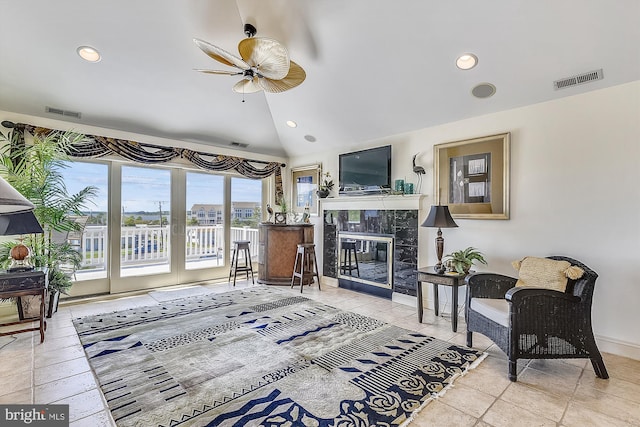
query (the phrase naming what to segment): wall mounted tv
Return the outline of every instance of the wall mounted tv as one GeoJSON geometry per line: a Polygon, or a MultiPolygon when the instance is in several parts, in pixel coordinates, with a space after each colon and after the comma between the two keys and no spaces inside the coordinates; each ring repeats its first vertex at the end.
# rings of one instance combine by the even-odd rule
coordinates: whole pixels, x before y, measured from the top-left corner
{"type": "Polygon", "coordinates": [[[344,195],[349,195],[368,194],[386,192],[391,189],[391,145],[348,153],[339,154],[339,194],[344,195]]]}

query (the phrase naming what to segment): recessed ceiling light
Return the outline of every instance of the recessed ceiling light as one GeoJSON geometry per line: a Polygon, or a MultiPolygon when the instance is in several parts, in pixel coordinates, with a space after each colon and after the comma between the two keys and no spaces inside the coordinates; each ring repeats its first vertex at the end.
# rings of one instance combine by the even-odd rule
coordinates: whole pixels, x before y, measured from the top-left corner
{"type": "Polygon", "coordinates": [[[469,53],[465,53],[457,58],[456,62],[456,66],[461,69],[463,70],[467,70],[471,69],[476,66],[478,62],[478,58],[473,54],[469,53]]]}
{"type": "Polygon", "coordinates": [[[78,55],[83,59],[89,62],[98,62],[101,60],[101,56],[99,52],[95,48],[88,46],[79,46],[77,50],[78,55]]]}
{"type": "Polygon", "coordinates": [[[293,128],[297,127],[297,123],[294,121],[289,120],[285,123],[290,127],[293,128]]]}
{"type": "Polygon", "coordinates": [[[314,135],[305,135],[304,138],[306,140],[309,142],[314,142],[316,141],[316,137],[312,136],[314,135]]]}

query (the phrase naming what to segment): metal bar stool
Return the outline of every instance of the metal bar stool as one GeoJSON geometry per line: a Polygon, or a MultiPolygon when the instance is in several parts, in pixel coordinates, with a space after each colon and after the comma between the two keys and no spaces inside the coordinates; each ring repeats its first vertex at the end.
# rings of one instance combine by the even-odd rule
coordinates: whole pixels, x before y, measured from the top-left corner
{"type": "Polygon", "coordinates": [[[300,278],[300,291],[303,292],[304,281],[309,281],[310,286],[316,277],[319,291],[321,289],[320,284],[320,280],[317,268],[317,261],[315,253],[315,245],[311,243],[307,243],[303,244],[298,244],[291,283],[291,288],[294,287],[296,277],[300,278]]]}
{"type": "Polygon", "coordinates": [[[247,281],[249,277],[249,272],[251,272],[252,283],[255,284],[250,251],[250,241],[245,240],[233,241],[234,246],[231,261],[229,278],[229,282],[231,281],[231,277],[233,274],[233,286],[235,286],[236,280],[236,276],[238,272],[245,272],[247,281]],[[245,261],[243,265],[238,265],[239,252],[243,251],[245,261]]]}
{"type": "Polygon", "coordinates": [[[352,276],[352,270],[356,270],[358,277],[360,277],[358,261],[356,253],[356,240],[344,240],[342,243],[341,248],[343,252],[343,257],[340,268],[341,272],[346,274],[347,271],[352,276]],[[352,256],[355,261],[355,265],[352,264],[352,256]]]}

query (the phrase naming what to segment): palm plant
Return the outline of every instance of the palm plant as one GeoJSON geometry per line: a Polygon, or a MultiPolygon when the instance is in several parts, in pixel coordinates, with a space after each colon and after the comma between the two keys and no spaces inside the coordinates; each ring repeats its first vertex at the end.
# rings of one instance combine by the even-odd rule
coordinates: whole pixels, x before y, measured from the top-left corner
{"type": "Polygon", "coordinates": [[[467,274],[475,260],[486,265],[487,263],[482,253],[475,248],[471,247],[465,248],[467,249],[452,252],[444,257],[448,266],[460,274],[467,274]]]}
{"type": "MultiPolygon", "coordinates": [[[[35,205],[34,214],[44,230],[44,234],[28,236],[24,243],[31,247],[34,267],[48,267],[49,290],[65,293],[72,285],[71,277],[65,273],[65,267],[75,270],[81,266],[82,255],[66,242],[55,242],[54,232],[68,232],[81,229],[80,225],[75,221],[73,215],[82,215],[82,211],[87,209],[97,191],[96,187],[88,186],[74,194],[69,194],[61,171],[67,167],[68,158],[67,153],[70,145],[84,139],[83,135],[71,132],[56,132],[45,135],[36,135],[29,144],[20,144],[12,137],[8,139],[0,133],[1,139],[11,142],[0,149],[0,175],[35,205]]],[[[6,266],[9,261],[10,243],[0,246],[0,263],[6,266]]]]}

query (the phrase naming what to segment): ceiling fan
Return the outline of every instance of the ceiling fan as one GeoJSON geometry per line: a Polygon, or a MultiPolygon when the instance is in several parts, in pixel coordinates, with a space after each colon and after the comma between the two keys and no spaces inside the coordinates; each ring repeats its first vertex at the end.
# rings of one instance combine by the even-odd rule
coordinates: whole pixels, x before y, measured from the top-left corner
{"type": "Polygon", "coordinates": [[[290,60],[286,47],[276,40],[266,38],[254,37],[257,31],[252,24],[244,24],[244,31],[247,38],[240,41],[238,48],[241,58],[234,55],[216,46],[197,38],[193,39],[196,45],[210,57],[219,62],[240,69],[231,71],[198,69],[194,70],[204,73],[242,76],[242,79],[233,86],[233,90],[238,93],[252,93],[262,91],[273,93],[280,93],[298,86],[305,80],[306,74],[302,67],[290,60]]]}

